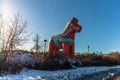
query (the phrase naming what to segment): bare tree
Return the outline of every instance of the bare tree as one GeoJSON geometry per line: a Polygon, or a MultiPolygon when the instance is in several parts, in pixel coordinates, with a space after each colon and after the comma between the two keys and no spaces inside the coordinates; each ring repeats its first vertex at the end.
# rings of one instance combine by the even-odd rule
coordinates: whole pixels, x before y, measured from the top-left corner
{"type": "Polygon", "coordinates": [[[27,23],[24,19],[23,21],[23,17],[18,13],[19,14],[15,14],[12,18],[4,18],[4,16],[1,20],[1,22],[0,26],[1,24],[0,29],[0,41],[2,45],[1,48],[2,54],[3,52],[4,57],[1,58],[2,62],[0,65],[2,65],[5,61],[7,58],[7,56],[10,52],[11,54],[11,51],[16,49],[17,47],[22,45],[28,40],[28,36],[29,36],[27,33],[26,29],[27,25],[27,23]]]}
{"type": "Polygon", "coordinates": [[[40,37],[37,33],[33,40],[34,44],[34,48],[33,46],[32,50],[35,50],[35,53],[38,53],[42,51],[42,44],[43,46],[41,39],[40,41],[40,37]]]}

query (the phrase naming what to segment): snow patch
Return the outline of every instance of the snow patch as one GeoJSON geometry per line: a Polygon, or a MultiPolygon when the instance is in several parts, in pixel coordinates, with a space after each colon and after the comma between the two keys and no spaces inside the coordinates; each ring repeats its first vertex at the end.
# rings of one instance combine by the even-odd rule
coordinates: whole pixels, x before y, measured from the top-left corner
{"type": "Polygon", "coordinates": [[[53,71],[49,71],[35,70],[25,70],[21,71],[21,73],[20,74],[12,75],[8,75],[1,77],[0,76],[0,80],[7,80],[5,79],[10,80],[72,80],[80,78],[82,75],[89,74],[96,72],[103,71],[111,69],[111,67],[84,67],[80,68],[66,70],[53,71]]]}
{"type": "Polygon", "coordinates": [[[7,61],[9,61],[20,64],[25,65],[23,64],[28,64],[32,65],[35,64],[36,60],[33,55],[26,53],[14,53],[16,54],[12,54],[7,57],[7,61]]]}

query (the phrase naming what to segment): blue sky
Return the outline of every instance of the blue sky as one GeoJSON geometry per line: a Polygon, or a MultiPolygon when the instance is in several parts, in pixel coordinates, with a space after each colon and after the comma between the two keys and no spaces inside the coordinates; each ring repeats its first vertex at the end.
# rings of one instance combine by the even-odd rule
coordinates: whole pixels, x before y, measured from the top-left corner
{"type": "MultiPolygon", "coordinates": [[[[9,3],[9,6],[11,6],[11,10],[13,10],[16,12],[20,12],[23,16],[28,22],[29,24],[28,29],[29,27],[29,31],[33,32],[33,34],[34,36],[37,32],[41,38],[44,39],[49,39],[52,35],[61,33],[67,21],[69,21],[72,17],[76,17],[79,21],[79,24],[83,26],[83,28],[81,32],[76,34],[75,45],[75,51],[78,52],[87,52],[87,47],[89,44],[90,48],[90,52],[102,51],[103,53],[107,53],[113,51],[120,51],[120,7],[120,1],[118,0],[7,0],[5,1],[9,3]]],[[[0,4],[2,4],[2,0],[1,0],[0,4]]]]}

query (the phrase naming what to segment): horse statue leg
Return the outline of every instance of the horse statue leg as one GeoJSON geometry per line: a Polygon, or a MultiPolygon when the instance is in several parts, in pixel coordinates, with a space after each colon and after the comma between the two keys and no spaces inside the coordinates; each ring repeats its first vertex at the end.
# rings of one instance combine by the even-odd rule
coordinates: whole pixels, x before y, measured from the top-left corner
{"type": "Polygon", "coordinates": [[[49,44],[49,54],[52,55],[56,54],[58,51],[59,50],[56,46],[52,40],[51,40],[49,44]]]}
{"type": "Polygon", "coordinates": [[[52,40],[49,42],[49,53],[51,56],[54,52],[54,44],[52,40]]]}
{"type": "Polygon", "coordinates": [[[63,53],[68,56],[72,58],[74,57],[74,44],[67,43],[63,43],[64,47],[63,45],[63,53]]]}

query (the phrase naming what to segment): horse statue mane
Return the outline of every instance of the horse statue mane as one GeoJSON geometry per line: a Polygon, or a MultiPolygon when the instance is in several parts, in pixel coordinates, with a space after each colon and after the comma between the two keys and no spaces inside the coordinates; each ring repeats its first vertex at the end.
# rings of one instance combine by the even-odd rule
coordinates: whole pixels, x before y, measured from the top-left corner
{"type": "Polygon", "coordinates": [[[51,55],[52,54],[53,55],[57,53],[58,53],[59,49],[63,49],[63,53],[71,57],[75,56],[74,55],[74,42],[75,34],[76,32],[80,32],[82,28],[83,27],[78,24],[78,19],[74,18],[71,19],[73,20],[68,21],[62,33],[57,35],[55,35],[50,38],[49,49],[49,54],[51,55]]]}

